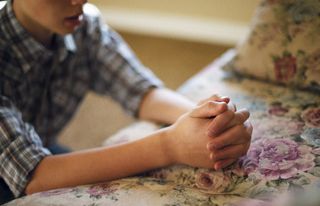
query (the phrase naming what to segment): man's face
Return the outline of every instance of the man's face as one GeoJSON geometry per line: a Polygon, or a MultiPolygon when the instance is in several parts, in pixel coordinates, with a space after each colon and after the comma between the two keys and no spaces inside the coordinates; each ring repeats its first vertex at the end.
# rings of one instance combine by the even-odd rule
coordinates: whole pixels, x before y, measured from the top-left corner
{"type": "Polygon", "coordinates": [[[61,34],[65,34],[73,32],[74,30],[81,22],[83,10],[82,9],[83,5],[88,1],[86,0],[15,0],[15,3],[19,3],[23,15],[27,20],[31,26],[39,26],[45,29],[55,33],[61,34]]]}

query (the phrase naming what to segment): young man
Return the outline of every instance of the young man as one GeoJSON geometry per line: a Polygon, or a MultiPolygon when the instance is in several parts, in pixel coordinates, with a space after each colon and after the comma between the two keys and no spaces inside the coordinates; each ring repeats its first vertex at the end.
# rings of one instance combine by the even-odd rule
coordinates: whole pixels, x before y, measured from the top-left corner
{"type": "Polygon", "coordinates": [[[0,199],[7,202],[10,198],[45,190],[111,180],[135,174],[144,171],[179,163],[193,166],[220,169],[232,163],[239,157],[245,154],[249,148],[252,129],[250,124],[245,123],[249,115],[246,110],[236,111],[227,98],[214,96],[195,105],[183,97],[163,87],[161,82],[147,69],[141,64],[118,35],[101,22],[98,11],[84,0],[8,0],[6,6],[0,12],[0,163],[0,199]],[[109,95],[117,101],[129,112],[139,118],[165,123],[173,125],[156,132],[141,140],[111,147],[59,154],[66,152],[56,145],[55,138],[75,112],[82,99],[89,90],[105,95],[109,95]]]}

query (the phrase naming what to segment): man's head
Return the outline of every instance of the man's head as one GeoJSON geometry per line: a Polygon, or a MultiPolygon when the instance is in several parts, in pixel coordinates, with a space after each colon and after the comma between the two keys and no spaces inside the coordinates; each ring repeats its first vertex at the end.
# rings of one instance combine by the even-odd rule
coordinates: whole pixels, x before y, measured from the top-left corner
{"type": "Polygon", "coordinates": [[[44,36],[50,34],[57,33],[62,35],[73,32],[76,27],[80,24],[82,17],[83,10],[82,9],[83,5],[88,1],[86,0],[14,0],[13,5],[14,11],[18,19],[23,26],[32,34],[37,38],[49,38],[44,36]]]}

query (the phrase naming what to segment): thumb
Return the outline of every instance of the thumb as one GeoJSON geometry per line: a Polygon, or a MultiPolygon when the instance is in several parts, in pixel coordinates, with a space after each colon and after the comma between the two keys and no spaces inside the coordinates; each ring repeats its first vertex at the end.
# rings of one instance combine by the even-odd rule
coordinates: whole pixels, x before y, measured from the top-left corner
{"type": "Polygon", "coordinates": [[[228,109],[228,107],[226,103],[224,102],[208,101],[200,105],[199,105],[194,109],[190,112],[189,116],[195,118],[211,118],[216,116],[222,113],[228,109]]]}
{"type": "Polygon", "coordinates": [[[205,102],[212,101],[220,102],[224,102],[228,104],[230,100],[230,98],[225,96],[221,96],[219,95],[215,94],[210,97],[202,100],[197,104],[198,106],[204,104],[205,102]]]}

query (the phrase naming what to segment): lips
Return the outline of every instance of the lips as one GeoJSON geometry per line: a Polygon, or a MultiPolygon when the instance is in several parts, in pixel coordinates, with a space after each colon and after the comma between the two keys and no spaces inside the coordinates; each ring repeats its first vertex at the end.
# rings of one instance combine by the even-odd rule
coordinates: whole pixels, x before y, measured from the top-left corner
{"type": "Polygon", "coordinates": [[[66,20],[70,19],[72,20],[73,19],[77,19],[81,16],[83,15],[82,11],[81,13],[76,14],[72,16],[70,16],[64,19],[68,19],[66,20]]]}
{"type": "Polygon", "coordinates": [[[81,22],[83,18],[83,14],[81,13],[77,14],[76,15],[65,18],[64,21],[65,26],[67,26],[69,28],[73,29],[79,25],[80,25],[81,22]]]}

